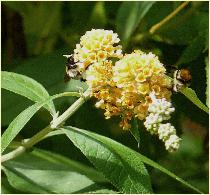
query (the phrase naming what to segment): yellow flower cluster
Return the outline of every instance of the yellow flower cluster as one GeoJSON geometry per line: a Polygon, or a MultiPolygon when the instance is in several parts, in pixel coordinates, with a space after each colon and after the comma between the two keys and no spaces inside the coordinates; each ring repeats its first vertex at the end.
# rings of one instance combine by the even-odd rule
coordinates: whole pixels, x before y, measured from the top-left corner
{"type": "Polygon", "coordinates": [[[96,107],[101,108],[106,110],[105,115],[106,119],[108,119],[112,116],[117,116],[118,114],[119,116],[122,111],[120,107],[118,102],[120,97],[121,97],[121,89],[117,88],[112,78],[113,76],[113,72],[112,68],[113,66],[112,61],[108,61],[97,62],[90,66],[86,72],[86,77],[87,83],[89,87],[91,90],[91,96],[93,96],[99,100],[96,104],[96,107]]]}
{"type": "Polygon", "coordinates": [[[145,119],[147,115],[148,111],[148,107],[151,102],[150,92],[154,91],[156,96],[160,98],[164,97],[169,100],[171,93],[168,87],[170,87],[170,83],[165,76],[165,70],[164,66],[160,63],[158,59],[155,55],[150,53],[146,54],[141,51],[135,51],[134,53],[126,55],[118,61],[113,66],[113,62],[108,60],[95,63],[89,67],[86,73],[86,77],[87,83],[91,89],[92,93],[92,96],[96,97],[99,101],[95,104],[99,108],[105,109],[105,115],[107,119],[113,116],[121,115],[123,121],[119,122],[121,127],[126,130],[130,128],[130,121],[134,116],[141,120],[145,119]]]}
{"type": "Polygon", "coordinates": [[[172,83],[166,75],[166,70],[163,65],[159,60],[158,57],[151,53],[147,54],[139,50],[137,50],[130,54],[122,54],[121,46],[117,45],[120,41],[117,34],[107,30],[99,29],[93,29],[80,38],[80,44],[77,44],[73,55],[75,71],[83,76],[87,83],[91,92],[91,96],[97,98],[96,107],[105,110],[105,118],[108,119],[114,116],[120,116],[121,118],[120,126],[125,130],[129,130],[131,127],[131,120],[135,117],[141,120],[145,120],[144,123],[146,130],[153,134],[159,135],[159,138],[165,142],[166,149],[170,151],[178,150],[180,139],[176,134],[175,128],[169,123],[163,124],[163,121],[170,120],[170,114],[175,110],[172,106],[170,100],[172,83]]]}
{"type": "Polygon", "coordinates": [[[122,88],[126,92],[130,92],[138,94],[142,98],[148,95],[151,91],[155,91],[156,96],[160,98],[165,97],[170,98],[171,93],[168,89],[171,85],[170,81],[165,76],[166,71],[163,65],[158,59],[158,57],[151,53],[147,54],[139,50],[138,50],[130,54],[125,55],[121,60],[117,61],[113,68],[114,72],[114,77],[113,79],[116,83],[117,87],[122,88]]]}
{"type": "Polygon", "coordinates": [[[77,44],[73,56],[77,66],[77,71],[82,74],[91,90],[91,95],[98,99],[96,106],[97,107],[105,110],[105,117],[108,119],[113,116],[119,116],[122,118],[120,125],[123,129],[127,130],[131,127],[130,122],[133,117],[136,117],[141,120],[145,119],[148,113],[148,108],[151,101],[149,94],[154,91],[157,98],[165,98],[170,101],[171,92],[168,88],[172,85],[165,75],[166,70],[155,55],[151,53],[147,54],[139,50],[135,51],[131,54],[122,55],[121,45],[116,45],[120,41],[117,34],[112,31],[100,29],[93,29],[80,38],[80,44],[77,44]],[[115,57],[116,62],[112,62],[115,57]]]}
{"type": "Polygon", "coordinates": [[[120,41],[117,34],[110,30],[96,29],[92,29],[91,31],[87,31],[85,35],[82,36],[80,40],[80,44],[76,44],[76,48],[74,51],[74,58],[77,63],[78,67],[78,72],[83,73],[88,67],[90,65],[97,62],[101,62],[106,60],[110,58],[116,57],[118,58],[122,57],[122,52],[121,48],[123,48],[119,45],[115,45],[120,41]]]}
{"type": "Polygon", "coordinates": [[[150,98],[149,94],[153,91],[158,98],[163,98],[170,99],[171,93],[169,89],[172,83],[167,78],[165,74],[165,69],[158,59],[155,55],[151,53],[147,54],[141,51],[137,50],[130,54],[125,55],[121,60],[117,61],[113,69],[113,80],[118,88],[122,89],[122,94],[121,101],[122,105],[127,107],[138,119],[142,120],[146,118],[147,114],[148,107],[151,102],[151,98],[150,98]]]}

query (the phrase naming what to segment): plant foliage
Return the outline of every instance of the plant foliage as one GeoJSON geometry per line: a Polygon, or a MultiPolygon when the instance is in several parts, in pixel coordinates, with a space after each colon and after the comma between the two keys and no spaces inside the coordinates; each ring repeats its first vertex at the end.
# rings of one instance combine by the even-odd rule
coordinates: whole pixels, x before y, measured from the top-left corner
{"type": "Polygon", "coordinates": [[[208,118],[209,68],[208,43],[209,13],[208,2],[190,2],[168,21],[160,25],[157,30],[151,33],[151,28],[159,24],[184,2],[165,2],[153,1],[125,2],[94,2],[2,2],[2,69],[1,76],[2,98],[2,135],[1,139],[2,165],[2,194],[7,193],[124,193],[209,193],[208,178],[208,118]],[[112,30],[118,33],[127,54],[137,48],[147,52],[151,51],[157,55],[168,71],[168,76],[173,77],[170,70],[174,67],[190,69],[192,76],[192,82],[190,86],[182,89],[180,93],[174,93],[172,97],[176,110],[172,120],[178,130],[178,134],[182,139],[182,143],[178,151],[174,154],[167,153],[156,138],[148,135],[140,121],[133,120],[130,131],[123,131],[118,125],[119,117],[105,120],[102,111],[94,108],[95,99],[85,100],[82,94],[87,88],[86,83],[78,80],[72,80],[66,83],[64,81],[65,66],[66,60],[62,55],[67,53],[71,54],[85,31],[98,28],[112,30]],[[69,109],[73,114],[69,119],[65,118],[59,126],[53,127],[53,122],[59,119],[69,109]],[[38,142],[30,142],[30,138],[38,135],[38,142]],[[48,131],[43,134],[39,134],[46,125],[48,131]],[[73,107],[73,111],[69,108],[73,107]]]}

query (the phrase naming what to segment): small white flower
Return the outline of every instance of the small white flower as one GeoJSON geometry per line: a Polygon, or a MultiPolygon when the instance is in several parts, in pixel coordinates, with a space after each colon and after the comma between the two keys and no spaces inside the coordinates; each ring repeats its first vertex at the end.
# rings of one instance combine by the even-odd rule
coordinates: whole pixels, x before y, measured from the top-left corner
{"type": "Polygon", "coordinates": [[[152,134],[157,134],[158,130],[158,125],[156,125],[162,121],[162,118],[157,114],[151,113],[151,114],[147,116],[145,121],[144,124],[147,130],[152,134]]]}
{"type": "Polygon", "coordinates": [[[169,139],[170,134],[171,135],[175,135],[176,134],[176,130],[175,130],[174,126],[173,126],[169,123],[165,123],[167,124],[160,124],[159,127],[158,131],[159,139],[165,141],[168,139],[169,139]]]}
{"type": "Polygon", "coordinates": [[[163,116],[163,119],[166,120],[170,119],[170,114],[175,111],[175,108],[173,108],[171,102],[168,102],[165,98],[159,99],[157,99],[153,91],[151,94],[150,92],[150,96],[152,100],[152,102],[149,106],[148,111],[152,113],[157,113],[163,116]]]}
{"type": "Polygon", "coordinates": [[[175,135],[171,135],[168,140],[166,140],[165,144],[166,150],[170,151],[168,152],[173,152],[177,150],[179,147],[181,139],[176,135],[174,134],[175,135]]]}

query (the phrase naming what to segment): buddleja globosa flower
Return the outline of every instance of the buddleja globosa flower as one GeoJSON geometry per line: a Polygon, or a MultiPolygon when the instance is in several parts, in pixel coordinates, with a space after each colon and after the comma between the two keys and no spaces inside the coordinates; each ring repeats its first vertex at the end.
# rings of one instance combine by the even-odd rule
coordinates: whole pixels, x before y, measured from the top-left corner
{"type": "Polygon", "coordinates": [[[125,130],[129,130],[131,127],[130,122],[132,118],[138,118],[139,120],[143,120],[147,131],[158,136],[165,144],[166,149],[171,152],[176,150],[179,146],[180,139],[176,134],[175,128],[169,123],[162,123],[165,121],[170,119],[170,114],[175,111],[170,101],[172,84],[166,75],[166,70],[162,63],[159,61],[158,57],[151,53],[147,54],[139,50],[137,50],[130,54],[123,55],[117,34],[111,31],[99,29],[97,30],[93,29],[80,38],[80,43],[76,45],[73,56],[77,66],[77,70],[85,78],[91,92],[91,96],[93,96],[97,99],[96,106],[97,107],[105,110],[105,118],[108,119],[114,116],[120,116],[121,118],[120,126],[125,130]]]}
{"type": "Polygon", "coordinates": [[[154,91],[157,96],[161,98],[164,97],[170,100],[171,92],[168,88],[171,84],[169,80],[165,76],[165,69],[158,59],[155,55],[151,53],[147,54],[139,50],[132,53],[133,54],[128,54],[124,56],[121,60],[117,61],[113,69],[113,75],[114,73],[113,79],[116,84],[118,88],[122,89],[122,94],[121,101],[122,105],[127,105],[127,109],[132,110],[133,115],[139,119],[142,120],[146,118],[147,114],[148,107],[151,100],[150,95],[149,97],[150,92],[154,91]]]}
{"type": "Polygon", "coordinates": [[[96,107],[103,109],[105,109],[105,116],[108,120],[111,116],[115,116],[120,115],[121,111],[122,111],[120,107],[117,103],[121,95],[121,89],[117,88],[112,78],[113,78],[113,71],[112,69],[113,65],[112,61],[105,60],[107,61],[104,61],[95,63],[89,67],[89,68],[86,72],[86,77],[87,83],[91,92],[91,96],[93,96],[99,100],[96,104],[96,107]]]}
{"type": "Polygon", "coordinates": [[[103,62],[110,58],[114,57],[118,58],[122,57],[122,54],[121,45],[117,45],[120,40],[117,34],[110,30],[96,29],[92,29],[91,31],[87,31],[86,34],[81,37],[80,42],[80,43],[76,45],[76,49],[74,51],[74,58],[77,63],[79,72],[82,73],[86,70],[88,66],[94,63],[99,62],[103,62]]]}
{"type": "Polygon", "coordinates": [[[120,115],[122,109],[116,105],[121,93],[121,89],[117,88],[113,80],[113,72],[112,68],[114,63],[110,59],[114,58],[119,59],[123,56],[122,54],[121,45],[118,45],[119,39],[117,34],[112,31],[108,30],[98,29],[97,30],[93,29],[93,30],[89,31],[83,36],[82,36],[80,40],[80,44],[76,44],[76,48],[74,51],[74,58],[78,66],[78,70],[83,76],[86,80],[91,92],[91,96],[93,96],[99,100],[96,104],[96,107],[103,109],[105,109],[105,116],[107,120],[112,116],[120,115]]]}

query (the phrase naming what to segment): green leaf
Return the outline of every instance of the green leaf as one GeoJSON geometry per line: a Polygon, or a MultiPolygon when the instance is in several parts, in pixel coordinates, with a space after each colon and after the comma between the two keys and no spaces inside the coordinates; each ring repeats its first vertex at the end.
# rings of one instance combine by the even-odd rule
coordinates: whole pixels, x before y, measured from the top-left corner
{"type": "Polygon", "coordinates": [[[21,192],[13,188],[9,183],[6,177],[4,176],[2,177],[1,178],[1,194],[21,194],[21,192]]]}
{"type": "Polygon", "coordinates": [[[201,109],[207,113],[209,113],[208,107],[207,107],[200,101],[195,92],[195,91],[190,88],[187,87],[185,88],[182,90],[181,89],[181,93],[185,95],[191,102],[201,109]]]}
{"type": "Polygon", "coordinates": [[[17,135],[26,124],[32,117],[42,106],[42,104],[38,103],[35,104],[29,107],[23,111],[11,122],[9,126],[3,134],[1,138],[1,152],[3,152],[10,143],[17,135]]]}
{"type": "Polygon", "coordinates": [[[126,147],[108,138],[83,130],[71,127],[66,127],[66,129],[63,129],[64,132],[77,148],[78,147],[81,151],[94,165],[98,170],[102,172],[107,179],[122,193],[151,193],[152,191],[151,187],[150,178],[146,169],[140,158],[134,155],[133,151],[126,147]]]}
{"type": "Polygon", "coordinates": [[[140,142],[140,135],[139,131],[138,122],[136,118],[132,120],[131,123],[131,129],[129,130],[136,140],[139,146],[140,142]]]}
{"type": "Polygon", "coordinates": [[[199,36],[197,36],[183,52],[179,60],[178,60],[177,64],[186,63],[192,62],[194,60],[202,53],[204,48],[205,48],[206,40],[206,32],[202,32],[199,36]]]}
{"type": "Polygon", "coordinates": [[[100,1],[98,3],[97,1],[92,12],[89,20],[90,24],[91,25],[93,26],[97,26],[97,28],[104,28],[107,22],[106,19],[107,21],[105,10],[104,3],[106,2],[100,1]]]}
{"type": "Polygon", "coordinates": [[[40,186],[35,183],[29,179],[25,177],[23,173],[18,173],[15,169],[9,168],[5,168],[3,165],[3,170],[8,179],[11,186],[17,189],[25,192],[40,193],[50,193],[50,192],[44,189],[40,186]]]}
{"type": "Polygon", "coordinates": [[[206,90],[206,104],[209,108],[209,57],[206,57],[205,60],[206,68],[205,66],[206,74],[206,85],[207,83],[206,90]]]}
{"type": "Polygon", "coordinates": [[[119,10],[117,16],[117,22],[116,20],[117,27],[117,32],[119,33],[120,39],[124,42],[126,42],[130,37],[137,27],[141,21],[150,9],[155,2],[149,1],[151,2],[139,2],[135,1],[137,2],[123,2],[119,10]]]}
{"type": "Polygon", "coordinates": [[[176,155],[182,155],[192,159],[198,157],[198,158],[202,155],[203,149],[203,145],[202,138],[201,138],[197,136],[193,136],[193,135],[189,133],[186,133],[181,136],[182,141],[180,147],[181,148],[177,151],[176,155]]]}
{"type": "Polygon", "coordinates": [[[65,96],[67,95],[72,96],[79,96],[79,94],[77,93],[71,92],[67,92],[65,93],[57,94],[51,97],[44,101],[35,103],[35,104],[29,107],[23,111],[11,122],[9,126],[3,134],[1,138],[1,151],[2,153],[5,149],[16,136],[21,130],[25,125],[40,108],[53,99],[65,96]]]}
{"type": "MultiPolygon", "coordinates": [[[[41,84],[34,80],[26,76],[19,74],[10,72],[2,71],[1,76],[2,76],[1,85],[2,88],[13,92],[23,96],[35,102],[39,102],[44,100],[50,97],[48,93],[44,87],[41,84]]],[[[48,101],[50,102],[44,107],[49,110],[52,115],[54,115],[56,111],[55,112],[55,107],[52,101],[48,101]]]]}
{"type": "MultiPolygon", "coordinates": [[[[86,84],[77,80],[72,80],[67,83],[64,82],[64,78],[65,65],[66,59],[62,55],[67,53],[67,50],[60,50],[48,55],[41,56],[24,61],[21,65],[12,70],[12,72],[23,74],[31,78],[32,78],[40,83],[48,90],[49,94],[54,94],[71,91],[78,91],[78,87],[87,88],[86,84]]],[[[11,93],[5,90],[2,90],[2,113],[5,113],[2,116],[2,122],[1,120],[2,125],[6,126],[23,110],[30,106],[30,101],[19,96],[11,93]]],[[[56,102],[56,106],[60,110],[59,106],[65,103],[71,104],[74,100],[74,98],[69,98],[67,99],[62,99],[56,102]]],[[[39,117],[42,121],[41,115],[39,117]]]]}
{"type": "Polygon", "coordinates": [[[108,189],[101,189],[93,191],[91,191],[87,193],[94,194],[118,194],[118,192],[108,189]]]}
{"type": "MultiPolygon", "coordinates": [[[[42,150],[35,150],[31,153],[26,153],[20,157],[3,163],[5,173],[11,186],[15,188],[24,192],[31,193],[62,193],[66,194],[71,193],[86,193],[90,191],[94,191],[99,190],[105,188],[93,182],[90,178],[80,173],[80,167],[89,169],[89,167],[81,165],[81,164],[74,161],[69,160],[64,157],[65,160],[61,157],[55,154],[46,152],[42,150]]],[[[83,174],[85,170],[84,168],[83,174]]]]}
{"type": "MultiPolygon", "coordinates": [[[[89,167],[79,162],[74,161],[69,159],[68,158],[61,155],[44,150],[39,149],[35,149],[31,154],[34,156],[39,158],[43,160],[46,160],[52,163],[59,165],[61,165],[69,169],[70,170],[74,171],[86,176],[90,179],[96,182],[105,182],[106,184],[107,180],[103,177],[103,175],[91,167],[89,167]]],[[[59,133],[63,135],[63,131],[59,133]]]]}
{"type": "Polygon", "coordinates": [[[76,147],[78,147],[82,152],[94,165],[98,169],[122,192],[129,193],[133,193],[138,192],[143,193],[143,191],[151,192],[151,187],[149,177],[147,172],[142,163],[143,162],[159,170],[193,190],[199,193],[203,193],[196,188],[163,167],[157,163],[125,146],[111,139],[88,131],[79,129],[74,127],[66,127],[63,130],[76,147]]]}

